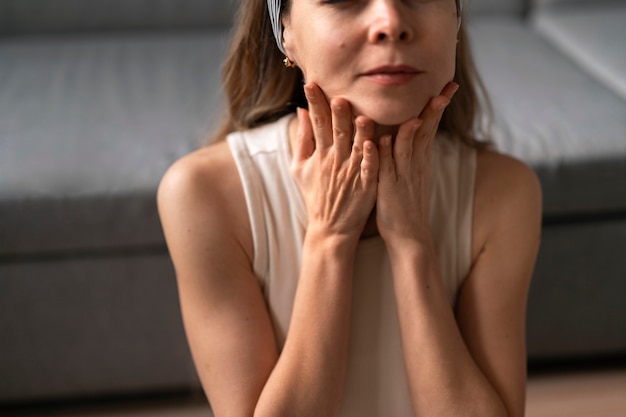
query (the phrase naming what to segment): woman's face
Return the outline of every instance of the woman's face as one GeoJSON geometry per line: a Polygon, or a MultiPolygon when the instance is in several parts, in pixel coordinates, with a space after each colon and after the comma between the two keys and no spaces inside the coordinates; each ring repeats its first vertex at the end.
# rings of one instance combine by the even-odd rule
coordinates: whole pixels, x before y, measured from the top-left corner
{"type": "Polygon", "coordinates": [[[283,20],[284,30],[284,45],[290,59],[300,67],[307,82],[316,82],[329,98],[342,97],[350,102],[356,115],[363,114],[384,125],[396,125],[418,115],[431,97],[438,95],[444,86],[453,79],[455,68],[457,25],[456,4],[454,0],[292,0],[291,8],[283,20]]]}

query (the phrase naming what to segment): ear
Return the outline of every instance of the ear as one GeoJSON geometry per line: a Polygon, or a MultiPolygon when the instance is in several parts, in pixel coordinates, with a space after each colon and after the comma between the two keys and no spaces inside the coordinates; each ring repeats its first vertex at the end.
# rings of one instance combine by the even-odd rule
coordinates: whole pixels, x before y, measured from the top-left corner
{"type": "Polygon", "coordinates": [[[287,53],[287,57],[293,60],[295,50],[294,45],[293,38],[293,34],[291,30],[290,19],[285,16],[281,18],[282,28],[283,26],[282,43],[283,47],[287,53]]]}

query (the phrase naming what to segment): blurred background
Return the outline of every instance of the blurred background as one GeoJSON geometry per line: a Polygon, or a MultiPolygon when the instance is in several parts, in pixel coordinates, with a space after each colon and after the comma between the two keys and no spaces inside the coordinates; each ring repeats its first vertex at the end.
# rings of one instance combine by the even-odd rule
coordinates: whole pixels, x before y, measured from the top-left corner
{"type": "MultiPolygon", "coordinates": [[[[209,412],[188,351],[180,315],[175,280],[156,211],[155,192],[161,176],[174,160],[207,143],[208,134],[215,129],[222,107],[220,73],[237,4],[235,0],[0,0],[0,415],[205,415],[209,412]]],[[[529,416],[553,415],[626,416],[626,257],[626,0],[467,0],[465,19],[476,62],[494,107],[494,141],[499,149],[528,163],[539,174],[544,194],[544,226],[542,246],[531,290],[528,314],[529,416]]]]}

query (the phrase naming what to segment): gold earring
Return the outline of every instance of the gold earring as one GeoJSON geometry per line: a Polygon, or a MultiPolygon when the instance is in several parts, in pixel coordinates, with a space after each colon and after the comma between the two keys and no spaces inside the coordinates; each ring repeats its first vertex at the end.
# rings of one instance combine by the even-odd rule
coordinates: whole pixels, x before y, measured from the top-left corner
{"type": "Polygon", "coordinates": [[[296,66],[296,64],[287,57],[285,57],[283,61],[284,66],[288,68],[295,68],[296,66]]]}

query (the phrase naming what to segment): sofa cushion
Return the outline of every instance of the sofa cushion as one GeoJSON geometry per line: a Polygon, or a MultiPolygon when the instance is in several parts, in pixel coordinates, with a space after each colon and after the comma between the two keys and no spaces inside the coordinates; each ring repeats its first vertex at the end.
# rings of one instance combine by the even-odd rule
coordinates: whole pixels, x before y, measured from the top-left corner
{"type": "Polygon", "coordinates": [[[105,1],[95,0],[0,0],[0,34],[56,33],[61,32],[140,29],[154,28],[227,27],[231,24],[235,4],[234,0],[109,0],[105,1]]]}
{"type": "Polygon", "coordinates": [[[148,35],[24,38],[5,38],[0,45],[0,255],[60,252],[77,249],[117,248],[153,245],[164,246],[156,208],[155,193],[160,178],[173,161],[204,143],[207,131],[221,112],[220,69],[228,33],[207,31],[148,35]]]}
{"type": "Polygon", "coordinates": [[[626,2],[611,4],[586,4],[575,7],[563,7],[557,11],[553,10],[539,11],[534,16],[534,24],[537,30],[547,38],[552,44],[612,90],[626,100],[626,2]]]}
{"type": "Polygon", "coordinates": [[[20,263],[0,263],[0,339],[2,343],[0,362],[0,402],[56,400],[72,397],[87,397],[154,392],[195,390],[199,385],[185,338],[178,301],[174,271],[165,248],[161,253],[72,258],[20,263]]]}
{"type": "Polygon", "coordinates": [[[467,13],[472,15],[479,14],[477,15],[486,14],[495,14],[504,13],[521,15],[525,8],[525,0],[464,0],[464,7],[467,13]]]}
{"type": "Polygon", "coordinates": [[[620,2],[623,0],[530,0],[533,6],[537,8],[550,8],[563,6],[580,5],[586,4],[589,5],[596,5],[604,3],[611,3],[615,4],[620,2]]]}
{"type": "Polygon", "coordinates": [[[623,354],[626,347],[626,304],[623,299],[626,292],[626,263],[623,258],[626,245],[626,220],[622,215],[621,219],[600,219],[590,222],[552,224],[543,228],[541,246],[530,290],[527,316],[528,354],[531,359],[540,359],[623,354]]]}
{"type": "Polygon", "coordinates": [[[491,97],[496,119],[495,142],[500,149],[529,163],[537,170],[543,185],[545,214],[550,215],[602,213],[626,210],[626,106],[626,102],[544,40],[542,36],[528,29],[521,20],[481,18],[472,20],[470,32],[477,65],[491,97]]]}

